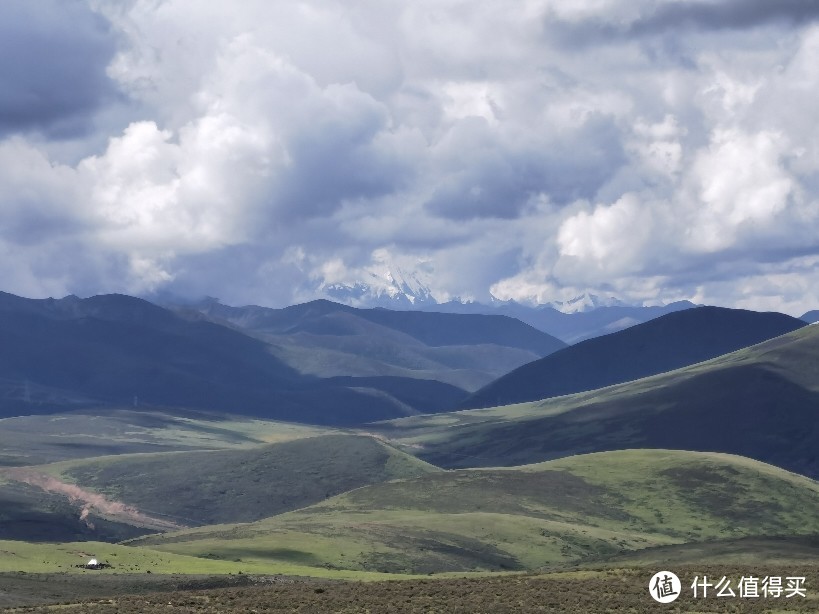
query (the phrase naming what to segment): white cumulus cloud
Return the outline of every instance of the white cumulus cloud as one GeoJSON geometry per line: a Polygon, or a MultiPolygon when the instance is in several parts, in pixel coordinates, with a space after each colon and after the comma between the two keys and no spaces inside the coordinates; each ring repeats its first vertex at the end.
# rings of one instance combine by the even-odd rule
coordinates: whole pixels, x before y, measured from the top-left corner
{"type": "Polygon", "coordinates": [[[6,290],[31,295],[153,290],[218,296],[228,301],[279,305],[318,296],[326,284],[355,282],[392,265],[428,284],[437,298],[566,300],[586,291],[633,301],[695,300],[797,311],[815,307],[810,262],[819,252],[819,127],[815,120],[819,10],[813,2],[614,0],[528,0],[511,7],[491,0],[396,3],[243,0],[225,3],[87,0],[62,9],[62,21],[29,4],[6,11],[8,53],[0,64],[0,75],[9,86],[0,96],[0,107],[15,110],[0,130],[0,250],[6,290]],[[37,69],[72,49],[96,62],[66,63],[89,95],[42,97],[23,114],[37,69]],[[51,49],[42,35],[44,23],[61,23],[51,49]],[[6,60],[27,53],[24,67],[6,60]],[[30,52],[36,38],[44,53],[30,52]],[[88,36],[71,35],[71,24],[88,36]]]}

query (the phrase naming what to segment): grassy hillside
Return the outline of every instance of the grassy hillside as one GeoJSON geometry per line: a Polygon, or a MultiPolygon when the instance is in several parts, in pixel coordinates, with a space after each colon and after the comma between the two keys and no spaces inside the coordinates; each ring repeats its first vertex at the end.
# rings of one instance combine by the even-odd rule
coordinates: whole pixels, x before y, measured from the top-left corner
{"type": "MultiPolygon", "coordinates": [[[[85,539],[115,541],[162,529],[163,524],[129,514],[109,513],[111,506],[91,505],[86,519],[80,519],[87,500],[81,497],[95,493],[81,493],[57,484],[44,484],[41,471],[22,467],[82,457],[89,465],[110,463],[116,466],[116,460],[109,457],[96,462],[93,457],[136,452],[247,449],[335,432],[329,429],[303,425],[236,418],[192,412],[177,414],[153,411],[111,410],[104,415],[76,413],[0,419],[0,539],[23,539],[33,541],[61,541],[85,539]]],[[[141,459],[152,456],[136,455],[141,459]]]]}
{"type": "Polygon", "coordinates": [[[142,410],[106,408],[99,410],[80,411],[60,414],[26,416],[0,419],[0,467],[9,466],[37,465],[64,460],[130,453],[202,450],[249,447],[336,432],[329,428],[200,412],[173,410],[142,410]]]}
{"type": "Polygon", "coordinates": [[[337,434],[305,438],[248,449],[119,456],[61,463],[43,468],[61,478],[135,507],[142,511],[188,525],[251,521],[303,507],[355,488],[388,480],[413,477],[441,470],[367,436],[337,434]]]}
{"type": "MultiPolygon", "coordinates": [[[[780,569],[786,566],[814,567],[819,565],[819,536],[799,536],[750,537],[732,538],[701,542],[652,547],[643,550],[616,555],[603,561],[606,567],[644,566],[659,569],[677,568],[682,565],[744,565],[780,569]]],[[[599,566],[599,562],[595,562],[594,566],[599,566]]]]}
{"type": "MultiPolygon", "coordinates": [[[[380,377],[404,378],[408,384],[422,385],[426,379],[441,382],[453,387],[461,395],[446,407],[451,408],[467,395],[467,391],[474,391],[513,369],[541,357],[531,351],[491,344],[430,347],[406,335],[386,331],[380,326],[367,324],[376,330],[364,334],[344,335],[317,334],[301,332],[285,335],[272,335],[265,333],[254,333],[269,343],[271,353],[303,374],[322,378],[345,377],[365,378],[380,377]]],[[[426,412],[426,405],[419,405],[426,412]]]]}
{"type": "MultiPolygon", "coordinates": [[[[564,347],[564,343],[549,335],[509,317],[468,314],[453,314],[394,311],[382,309],[358,309],[324,300],[319,300],[282,309],[272,309],[254,306],[231,307],[209,300],[196,307],[197,311],[218,322],[234,326],[271,344],[271,352],[300,373],[323,377],[378,377],[407,378],[407,385],[421,386],[420,380],[434,380],[454,386],[461,395],[446,408],[461,400],[467,391],[473,391],[515,368],[564,347]]],[[[433,411],[445,400],[438,395],[427,395],[427,402],[416,407],[426,412],[433,411]]]]}
{"type": "Polygon", "coordinates": [[[206,314],[190,309],[169,310],[133,297],[121,295],[33,300],[0,293],[0,344],[5,350],[0,357],[0,417],[132,404],[151,408],[170,407],[227,412],[277,419],[333,425],[359,424],[379,419],[448,410],[470,392],[518,366],[565,346],[561,341],[508,317],[357,310],[325,301],[279,310],[215,306],[206,314]]]}
{"type": "Polygon", "coordinates": [[[632,450],[580,456],[521,468],[452,471],[361,488],[307,508],[246,525],[219,525],[139,539],[132,543],[171,552],[229,560],[278,561],[330,568],[408,573],[479,570],[523,570],[558,564],[588,561],[654,546],[754,535],[819,533],[819,517],[814,513],[819,501],[819,485],[813,481],[755,461],[727,455],[656,450],[632,450]]]}
{"type": "Polygon", "coordinates": [[[407,450],[439,466],[453,467],[518,465],[582,453],[627,448],[661,448],[727,452],[747,456],[812,476],[819,476],[819,462],[815,445],[819,431],[819,328],[810,326],[755,346],[676,371],[602,389],[538,402],[434,416],[421,416],[381,424],[373,427],[407,450]]]}
{"type": "Polygon", "coordinates": [[[526,350],[543,356],[566,346],[561,341],[513,318],[502,315],[460,314],[412,311],[396,311],[384,309],[359,309],[325,300],[316,300],[282,309],[273,309],[255,306],[241,307],[230,307],[211,301],[200,305],[199,311],[213,317],[226,320],[244,329],[275,334],[303,332],[341,336],[357,334],[367,330],[366,322],[406,335],[430,347],[477,345],[492,344],[526,350]]]}
{"type": "Polygon", "coordinates": [[[85,541],[41,544],[10,540],[0,540],[0,575],[12,572],[61,574],[54,580],[65,581],[67,575],[88,575],[151,574],[270,574],[308,575],[337,579],[356,579],[363,580],[383,578],[380,574],[309,568],[304,566],[281,563],[272,565],[267,562],[211,559],[181,555],[144,548],[137,548],[103,542],[85,541]],[[91,571],[76,567],[87,562],[92,557],[109,564],[111,568],[91,571]]]}
{"type": "Polygon", "coordinates": [[[85,520],[80,520],[81,506],[71,501],[63,495],[46,492],[35,486],[5,479],[0,474],[0,540],[7,539],[41,542],[93,540],[119,541],[152,532],[156,530],[111,520],[94,513],[88,515],[85,520]]]}
{"type": "Polygon", "coordinates": [[[581,342],[518,368],[479,390],[460,403],[460,408],[480,408],[532,401],[596,389],[669,371],[703,361],[788,333],[806,325],[802,320],[778,313],[764,313],[715,307],[700,307],[672,313],[622,331],[581,342]]]}

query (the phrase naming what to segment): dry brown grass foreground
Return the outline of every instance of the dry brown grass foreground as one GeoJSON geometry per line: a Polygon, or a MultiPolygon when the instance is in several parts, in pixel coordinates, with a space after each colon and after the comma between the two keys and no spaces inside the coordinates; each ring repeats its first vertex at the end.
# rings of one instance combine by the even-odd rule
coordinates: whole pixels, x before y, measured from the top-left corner
{"type": "Polygon", "coordinates": [[[39,606],[10,610],[16,612],[57,612],[61,613],[90,612],[96,614],[121,613],[234,613],[288,612],[311,613],[438,613],[442,614],[579,612],[584,613],[701,612],[715,613],[754,612],[819,612],[819,567],[786,567],[763,569],[747,566],[688,566],[672,569],[682,578],[683,595],[674,604],[664,605],[653,602],[648,593],[648,583],[655,570],[633,568],[534,575],[512,575],[462,579],[430,579],[375,582],[325,582],[303,581],[266,583],[262,578],[253,586],[154,593],[146,595],[127,595],[52,606],[39,606]],[[804,576],[808,598],[720,598],[711,595],[706,599],[694,599],[689,588],[695,577],[705,575],[715,583],[724,575],[735,583],[743,576],[804,576]]]}

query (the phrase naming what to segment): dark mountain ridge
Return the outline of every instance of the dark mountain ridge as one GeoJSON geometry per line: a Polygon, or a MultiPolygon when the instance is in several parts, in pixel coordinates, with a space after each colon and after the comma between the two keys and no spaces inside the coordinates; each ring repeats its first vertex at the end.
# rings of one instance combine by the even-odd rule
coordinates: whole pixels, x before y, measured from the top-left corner
{"type": "Polygon", "coordinates": [[[800,318],[804,321],[811,324],[814,323],[819,322],[819,310],[811,310],[802,315],[800,318]]]}
{"type": "Polygon", "coordinates": [[[243,328],[273,334],[289,334],[304,332],[343,335],[357,332],[339,324],[331,325],[328,317],[338,314],[349,314],[372,323],[401,332],[431,347],[486,344],[497,344],[531,351],[543,356],[566,347],[565,343],[546,333],[506,315],[462,314],[415,311],[393,311],[381,308],[360,309],[322,299],[306,303],[278,309],[255,306],[234,307],[221,304],[215,301],[206,301],[194,308],[206,315],[222,319],[243,328]]]}
{"type": "Polygon", "coordinates": [[[815,478],[819,475],[819,455],[815,452],[819,428],[819,327],[806,326],[787,334],[710,360],[650,377],[587,392],[491,410],[472,410],[452,414],[445,424],[435,424],[436,417],[418,416],[370,426],[395,443],[407,438],[407,450],[436,465],[447,468],[527,464],[584,453],[621,449],[646,448],[723,452],[745,456],[815,478]]]}
{"type": "MultiPolygon", "coordinates": [[[[506,316],[468,315],[400,311],[394,312],[383,309],[359,309],[323,300],[277,309],[254,306],[236,307],[224,305],[213,299],[175,309],[231,327],[267,342],[275,355],[300,372],[324,378],[339,377],[403,377],[412,380],[436,380],[462,389],[461,398],[517,367],[565,347],[563,342],[532,327],[506,316]]],[[[447,408],[442,397],[433,394],[420,410],[430,411],[447,408]]]]}
{"type": "Polygon", "coordinates": [[[45,412],[92,404],[146,404],[220,409],[242,407],[247,413],[264,414],[271,402],[267,395],[296,388],[301,376],[272,356],[262,342],[206,321],[190,321],[140,299],[119,295],[79,298],[30,300],[4,295],[0,304],[0,373],[5,389],[0,409],[3,415],[45,412]]]}
{"type": "Polygon", "coordinates": [[[514,370],[478,391],[459,404],[459,408],[481,408],[537,400],[595,389],[669,371],[716,357],[790,332],[806,325],[804,321],[779,313],[762,313],[717,307],[698,307],[668,314],[618,332],[581,342],[514,370]]]}
{"type": "Polygon", "coordinates": [[[137,406],[191,408],[322,424],[352,424],[415,413],[443,411],[455,405],[467,392],[444,376],[493,379],[495,355],[507,354],[518,364],[564,344],[515,320],[498,316],[469,317],[435,314],[404,314],[375,310],[362,316],[355,310],[323,300],[282,310],[218,307],[234,319],[215,319],[192,309],[172,311],[138,298],[122,295],[105,295],[88,298],[27,299],[0,292],[0,417],[55,412],[86,407],[137,406]],[[330,356],[343,365],[340,373],[313,373],[301,365],[322,364],[327,357],[317,340],[324,338],[353,345],[330,356]],[[403,367],[387,370],[371,357],[382,354],[388,359],[407,350],[404,362],[413,365],[424,352],[435,354],[415,371],[403,367]],[[345,372],[343,367],[358,360],[368,361],[365,373],[345,372]],[[263,331],[289,330],[287,339],[263,331]],[[258,326],[262,331],[242,328],[241,324],[258,326]]]}
{"type": "Polygon", "coordinates": [[[666,314],[692,308],[698,306],[688,301],[679,301],[661,306],[631,306],[623,305],[601,306],[584,311],[565,313],[549,305],[529,306],[510,301],[487,304],[453,301],[421,308],[426,311],[437,311],[449,313],[495,314],[509,316],[550,334],[567,343],[574,344],[583,340],[618,331],[650,320],[666,314]]]}

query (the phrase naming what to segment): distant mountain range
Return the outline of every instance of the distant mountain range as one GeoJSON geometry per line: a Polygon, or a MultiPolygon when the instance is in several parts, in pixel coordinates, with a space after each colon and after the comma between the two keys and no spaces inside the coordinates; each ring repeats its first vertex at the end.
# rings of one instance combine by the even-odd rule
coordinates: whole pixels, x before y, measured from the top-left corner
{"type": "Polygon", "coordinates": [[[392,310],[412,310],[467,314],[504,315],[515,318],[553,336],[570,343],[623,329],[668,313],[694,307],[690,301],[680,301],[661,306],[630,305],[614,297],[606,297],[587,292],[567,300],[535,305],[522,304],[512,300],[504,301],[493,298],[487,303],[457,299],[441,302],[436,299],[426,275],[420,270],[406,271],[393,263],[380,267],[372,267],[365,272],[365,279],[356,282],[323,284],[316,291],[339,303],[361,308],[384,308],[392,310]]]}
{"type": "Polygon", "coordinates": [[[516,367],[563,348],[566,343],[508,316],[472,314],[455,314],[377,309],[358,309],[324,300],[319,300],[282,309],[273,309],[254,306],[232,307],[210,300],[186,308],[217,323],[235,327],[270,344],[270,351],[284,362],[303,373],[323,378],[400,378],[406,378],[404,389],[410,394],[426,398],[418,407],[426,411],[444,409],[449,396],[442,391],[424,390],[424,381],[431,380],[445,383],[464,391],[473,391],[516,367]]]}
{"type": "Polygon", "coordinates": [[[230,308],[213,304],[199,311],[189,308],[173,311],[124,295],[33,300],[0,293],[0,416],[46,413],[81,407],[146,405],[203,409],[323,424],[347,424],[449,408],[465,395],[515,367],[562,348],[564,343],[509,317],[358,310],[323,300],[282,310],[258,308],[230,308]]]}
{"type": "Polygon", "coordinates": [[[715,307],[700,307],[668,314],[625,330],[583,341],[518,368],[481,389],[460,403],[460,408],[481,408],[537,400],[600,388],[669,371],[716,357],[790,332],[807,325],[804,321],[779,313],[764,313],[715,307]]]}
{"type": "Polygon", "coordinates": [[[800,319],[804,320],[806,322],[810,323],[814,323],[819,322],[819,310],[813,310],[809,311],[802,315],[800,319]]]}
{"type": "MultiPolygon", "coordinates": [[[[212,300],[168,309],[125,295],[35,300],[0,294],[0,416],[46,413],[89,407],[169,407],[208,410],[319,424],[354,424],[409,415],[449,411],[476,392],[466,405],[503,403],[593,388],[668,370],[742,347],[798,327],[802,322],[788,316],[703,308],[676,312],[647,324],[567,348],[565,343],[509,315],[360,309],[324,300],[278,309],[251,306],[231,307],[212,300]]],[[[566,318],[585,318],[631,308],[614,306],[570,315],[548,308],[539,313],[566,318]]]]}
{"type": "MultiPolygon", "coordinates": [[[[408,272],[392,264],[389,268],[369,270],[365,279],[348,284],[340,283],[326,284],[319,287],[318,292],[342,304],[362,308],[383,308],[391,310],[412,310],[467,314],[502,315],[512,317],[570,344],[621,330],[667,314],[699,306],[687,300],[673,302],[663,305],[647,305],[629,304],[615,297],[585,292],[565,301],[553,301],[542,304],[530,304],[492,298],[487,302],[456,299],[441,302],[437,300],[428,280],[421,271],[408,272]]],[[[819,320],[819,309],[805,313],[799,318],[811,324],[819,320]]]]}
{"type": "MultiPolygon", "coordinates": [[[[358,281],[351,284],[338,283],[321,285],[318,291],[339,302],[358,307],[380,307],[390,309],[418,309],[435,310],[438,305],[450,303],[454,305],[476,305],[482,308],[493,308],[508,305],[526,307],[514,301],[504,301],[493,298],[489,305],[457,299],[441,303],[435,297],[433,292],[418,272],[405,272],[399,267],[377,271],[368,271],[368,281],[358,281]]],[[[629,307],[630,305],[614,297],[603,297],[590,293],[584,293],[565,301],[556,301],[536,306],[535,308],[546,307],[568,314],[585,312],[603,307],[629,307]]]]}
{"type": "Polygon", "coordinates": [[[285,413],[295,416],[296,403],[293,398],[300,375],[268,352],[264,343],[221,326],[204,321],[191,321],[145,301],[122,295],[107,295],[82,299],[72,296],[61,299],[32,300],[2,293],[0,300],[0,379],[2,390],[0,416],[47,413],[66,409],[107,404],[126,406],[143,404],[216,409],[230,407],[254,414],[264,413],[271,405],[279,405],[285,413]]]}
{"type": "MultiPolygon", "coordinates": [[[[667,314],[692,308],[697,306],[689,301],[681,301],[662,306],[633,306],[612,304],[595,307],[585,311],[564,312],[551,305],[527,306],[511,301],[497,302],[487,305],[479,303],[464,303],[453,301],[445,303],[421,308],[450,313],[470,313],[506,315],[517,319],[554,336],[569,344],[618,331],[667,314]]],[[[582,299],[593,303],[598,297],[586,295],[582,299]]]]}
{"type": "Polygon", "coordinates": [[[541,333],[509,316],[488,316],[481,314],[458,314],[416,311],[395,311],[384,309],[360,309],[325,300],[318,300],[281,309],[274,309],[256,306],[232,307],[211,300],[192,307],[198,312],[248,330],[274,335],[290,335],[298,333],[339,336],[359,335],[363,321],[401,333],[432,347],[495,344],[518,348],[542,355],[556,351],[567,345],[546,334],[541,333]]]}

